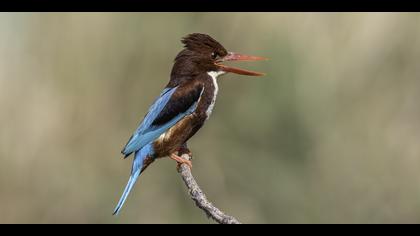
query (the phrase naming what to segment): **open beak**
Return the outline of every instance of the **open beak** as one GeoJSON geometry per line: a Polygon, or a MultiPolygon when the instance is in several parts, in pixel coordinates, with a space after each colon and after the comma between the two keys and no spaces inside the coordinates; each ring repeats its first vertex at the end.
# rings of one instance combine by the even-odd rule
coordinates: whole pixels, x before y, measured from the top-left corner
{"type": "Polygon", "coordinates": [[[228,55],[227,55],[220,60],[219,60],[215,63],[222,71],[235,73],[238,74],[252,76],[262,76],[266,74],[258,72],[243,69],[224,65],[219,63],[226,61],[252,61],[267,60],[267,58],[255,56],[246,55],[237,53],[229,52],[228,55]]]}

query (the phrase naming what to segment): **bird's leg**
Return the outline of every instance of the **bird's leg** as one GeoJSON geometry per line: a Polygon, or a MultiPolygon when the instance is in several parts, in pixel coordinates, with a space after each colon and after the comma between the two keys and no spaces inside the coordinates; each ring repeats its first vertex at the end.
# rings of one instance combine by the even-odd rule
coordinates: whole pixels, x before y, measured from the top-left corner
{"type": "Polygon", "coordinates": [[[181,155],[186,154],[190,156],[192,160],[193,156],[192,153],[188,148],[186,143],[184,143],[184,144],[180,146],[177,150],[178,152],[178,156],[183,156],[181,155]]]}
{"type": "Polygon", "coordinates": [[[174,160],[178,163],[177,165],[177,169],[179,172],[181,165],[182,164],[187,164],[190,168],[191,170],[192,168],[192,164],[190,160],[187,160],[181,157],[180,157],[174,153],[170,155],[170,158],[174,160]]]}

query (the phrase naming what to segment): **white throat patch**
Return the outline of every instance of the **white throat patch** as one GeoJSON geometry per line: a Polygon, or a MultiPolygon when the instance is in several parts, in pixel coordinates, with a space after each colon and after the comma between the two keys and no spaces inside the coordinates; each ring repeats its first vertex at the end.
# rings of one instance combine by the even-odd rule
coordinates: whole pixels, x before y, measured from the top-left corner
{"type": "Polygon", "coordinates": [[[208,74],[212,79],[213,84],[214,88],[213,98],[212,99],[211,103],[208,108],[206,112],[207,118],[207,120],[210,116],[214,107],[214,106],[218,92],[219,88],[218,87],[217,81],[217,77],[225,73],[226,72],[220,71],[212,71],[208,72],[208,74]]]}
{"type": "Polygon", "coordinates": [[[212,77],[212,79],[217,79],[217,77],[223,74],[225,74],[225,72],[223,71],[211,71],[207,73],[209,74],[208,75],[212,77]]]}

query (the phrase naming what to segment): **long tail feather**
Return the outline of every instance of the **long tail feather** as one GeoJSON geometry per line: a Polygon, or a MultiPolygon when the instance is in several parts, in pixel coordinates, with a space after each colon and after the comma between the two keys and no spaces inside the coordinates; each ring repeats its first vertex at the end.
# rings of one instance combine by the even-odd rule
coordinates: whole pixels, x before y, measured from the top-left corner
{"type": "Polygon", "coordinates": [[[152,155],[152,145],[150,144],[144,147],[140,150],[136,152],[134,158],[130,177],[123,193],[113,213],[113,215],[118,215],[128,196],[135,184],[138,178],[143,171],[151,162],[146,161],[146,163],[145,164],[145,160],[152,155]]]}
{"type": "Polygon", "coordinates": [[[113,215],[118,215],[129,194],[131,191],[140,174],[140,171],[136,171],[138,172],[133,173],[130,177],[126,187],[121,198],[120,199],[113,213],[113,215]]]}

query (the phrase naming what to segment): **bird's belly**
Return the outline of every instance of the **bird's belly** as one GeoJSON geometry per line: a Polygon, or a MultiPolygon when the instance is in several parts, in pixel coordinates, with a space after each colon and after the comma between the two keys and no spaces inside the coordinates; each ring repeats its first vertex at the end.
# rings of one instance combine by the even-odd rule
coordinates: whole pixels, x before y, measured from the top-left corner
{"type": "Polygon", "coordinates": [[[156,157],[162,157],[167,156],[177,151],[177,149],[183,145],[199,128],[198,125],[197,120],[194,114],[191,114],[182,119],[167,131],[160,136],[154,142],[154,149],[156,157]]]}

